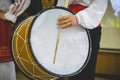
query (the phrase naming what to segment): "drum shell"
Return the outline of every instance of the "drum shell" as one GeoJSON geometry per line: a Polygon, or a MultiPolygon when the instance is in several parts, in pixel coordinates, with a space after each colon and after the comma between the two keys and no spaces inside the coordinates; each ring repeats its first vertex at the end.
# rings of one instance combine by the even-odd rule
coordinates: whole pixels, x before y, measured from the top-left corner
{"type": "Polygon", "coordinates": [[[54,76],[49,74],[40,67],[35,60],[30,50],[30,48],[28,42],[28,36],[29,28],[33,20],[33,18],[34,20],[36,16],[31,16],[27,18],[20,23],[15,30],[13,34],[12,41],[12,52],[13,58],[15,62],[20,69],[23,73],[24,74],[29,78],[32,79],[38,79],[47,80],[52,79],[57,77],[54,76]]]}
{"type": "Polygon", "coordinates": [[[49,8],[44,10],[40,12],[41,13],[35,16],[31,16],[24,20],[19,24],[18,24],[16,29],[15,30],[14,34],[13,32],[12,45],[12,51],[14,60],[20,69],[24,74],[32,79],[38,79],[47,80],[60,77],[67,77],[75,75],[79,73],[83,70],[87,63],[89,59],[91,51],[91,43],[88,31],[85,28],[84,32],[85,30],[87,35],[88,35],[89,43],[88,57],[87,58],[84,65],[81,68],[81,69],[74,73],[67,75],[57,74],[50,71],[45,68],[43,68],[45,67],[41,65],[38,59],[37,60],[35,54],[34,56],[34,51],[31,49],[33,49],[31,43],[30,39],[31,37],[30,38],[31,34],[31,30],[36,19],[40,16],[42,16],[40,15],[48,10],[56,8],[54,9],[62,9],[67,10],[71,13],[73,14],[72,12],[65,8],[59,7],[51,7],[53,8],[49,8]]]}

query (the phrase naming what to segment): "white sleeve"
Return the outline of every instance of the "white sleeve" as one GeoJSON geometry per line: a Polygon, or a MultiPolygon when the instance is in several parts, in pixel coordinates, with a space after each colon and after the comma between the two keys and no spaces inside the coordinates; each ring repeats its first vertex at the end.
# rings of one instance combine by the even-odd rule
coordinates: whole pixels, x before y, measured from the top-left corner
{"type": "Polygon", "coordinates": [[[108,4],[108,0],[94,0],[92,4],[87,8],[77,13],[76,16],[78,19],[78,24],[79,24],[86,28],[91,29],[92,29],[98,26],[102,19],[104,15],[108,4]]]}
{"type": "Polygon", "coordinates": [[[30,0],[18,0],[13,4],[11,4],[11,5],[8,12],[5,13],[5,18],[8,20],[13,22],[14,24],[16,21],[18,16],[22,14],[29,6],[30,4],[30,0]]]}

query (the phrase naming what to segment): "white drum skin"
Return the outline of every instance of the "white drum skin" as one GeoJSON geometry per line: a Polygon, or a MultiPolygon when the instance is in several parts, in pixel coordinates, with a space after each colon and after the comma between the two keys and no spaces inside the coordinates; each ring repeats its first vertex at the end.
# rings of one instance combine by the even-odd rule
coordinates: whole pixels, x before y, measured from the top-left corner
{"type": "Polygon", "coordinates": [[[59,32],[59,27],[57,24],[57,20],[60,16],[74,14],[69,11],[65,9],[58,7],[53,7],[55,8],[50,8],[40,13],[34,21],[32,26],[31,27],[30,31],[30,35],[29,39],[31,50],[35,59],[36,59],[39,65],[43,67],[43,69],[44,69],[50,73],[54,75],[61,76],[67,76],[74,75],[78,73],[84,68],[88,61],[91,53],[91,47],[90,38],[88,33],[87,30],[80,26],[81,25],[71,27],[69,28],[62,29],[59,38],[59,42],[57,46],[57,44],[59,32]],[[52,62],[54,61],[56,46],[57,48],[55,63],[52,62]]]}

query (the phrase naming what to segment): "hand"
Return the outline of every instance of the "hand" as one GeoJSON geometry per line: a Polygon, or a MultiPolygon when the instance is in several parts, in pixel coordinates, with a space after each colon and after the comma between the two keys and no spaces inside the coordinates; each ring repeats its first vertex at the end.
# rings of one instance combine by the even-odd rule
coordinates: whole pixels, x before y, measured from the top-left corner
{"type": "Polygon", "coordinates": [[[18,16],[22,14],[29,6],[30,4],[30,0],[17,0],[15,3],[10,5],[9,11],[5,13],[5,18],[8,20],[13,22],[14,24],[16,21],[18,16]]]}
{"type": "Polygon", "coordinates": [[[76,25],[77,25],[77,19],[75,15],[69,15],[67,16],[63,16],[58,19],[58,24],[60,28],[63,28],[72,27],[76,25]]]}
{"type": "Polygon", "coordinates": [[[0,19],[5,20],[5,16],[4,15],[5,13],[1,11],[0,12],[0,19]]]}
{"type": "MultiPolygon", "coordinates": [[[[25,3],[25,0],[17,0],[13,5],[11,8],[11,9],[8,10],[11,11],[12,14],[18,16],[20,16],[18,14],[21,10],[21,8],[22,10],[25,3]]],[[[22,12],[21,11],[21,13],[22,13],[22,12]]]]}

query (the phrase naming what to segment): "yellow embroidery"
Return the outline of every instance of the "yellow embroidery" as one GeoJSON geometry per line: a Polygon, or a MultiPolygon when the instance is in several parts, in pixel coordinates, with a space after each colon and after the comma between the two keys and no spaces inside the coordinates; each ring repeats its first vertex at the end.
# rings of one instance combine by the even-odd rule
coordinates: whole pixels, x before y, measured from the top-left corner
{"type": "Polygon", "coordinates": [[[52,6],[54,6],[54,4],[55,0],[42,0],[42,5],[43,9],[48,8],[52,6]]]}

